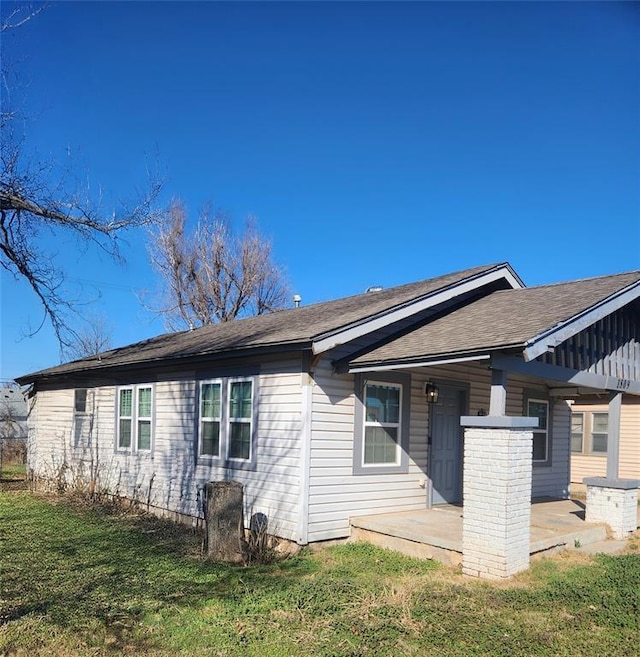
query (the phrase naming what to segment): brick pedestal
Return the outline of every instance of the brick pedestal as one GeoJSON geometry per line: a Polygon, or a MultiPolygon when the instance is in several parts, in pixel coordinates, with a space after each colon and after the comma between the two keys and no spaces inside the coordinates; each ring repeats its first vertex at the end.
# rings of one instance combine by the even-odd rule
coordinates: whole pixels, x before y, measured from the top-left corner
{"type": "Polygon", "coordinates": [[[532,428],[537,425],[537,419],[517,417],[472,417],[462,417],[461,422],[465,430],[463,490],[463,573],[484,578],[506,578],[529,567],[530,556],[530,527],[532,472],[532,428]]]}
{"type": "Polygon", "coordinates": [[[585,521],[593,523],[607,523],[615,539],[622,539],[637,530],[637,510],[639,481],[626,479],[612,479],[601,477],[591,477],[583,479],[587,489],[585,521]]]}

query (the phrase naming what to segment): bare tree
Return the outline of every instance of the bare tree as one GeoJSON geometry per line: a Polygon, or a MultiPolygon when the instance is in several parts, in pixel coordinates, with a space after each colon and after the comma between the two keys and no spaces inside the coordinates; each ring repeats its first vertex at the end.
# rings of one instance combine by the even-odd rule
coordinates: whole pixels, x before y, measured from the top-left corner
{"type": "Polygon", "coordinates": [[[255,220],[249,217],[241,234],[234,234],[227,217],[218,210],[206,209],[201,213],[195,230],[190,234],[186,228],[187,216],[183,203],[178,200],[171,203],[163,220],[151,234],[149,250],[152,264],[161,279],[162,300],[156,312],[163,313],[168,329],[188,328],[232,320],[239,317],[263,314],[283,307],[290,296],[283,272],[273,261],[271,242],[259,233],[255,220]]]}
{"type": "MultiPolygon", "coordinates": [[[[65,273],[56,257],[55,245],[74,237],[83,251],[93,245],[117,260],[121,260],[118,238],[125,230],[147,225],[156,219],[154,205],[162,186],[159,177],[149,173],[149,181],[144,191],[134,191],[133,201],[116,201],[108,208],[101,190],[94,192],[89,184],[80,180],[71,165],[61,166],[57,161],[44,161],[27,148],[24,127],[27,122],[15,108],[11,92],[11,76],[7,66],[7,58],[3,52],[2,87],[3,100],[0,121],[0,266],[17,278],[26,281],[41,303],[43,310],[42,323],[29,334],[37,333],[47,320],[51,323],[61,346],[68,345],[74,334],[72,319],[76,301],[64,287],[65,273]]],[[[23,2],[2,19],[1,28],[4,37],[6,31],[22,26],[41,11],[44,6],[23,2]]]]}
{"type": "Polygon", "coordinates": [[[63,350],[64,357],[72,360],[86,358],[95,356],[111,348],[111,338],[112,328],[104,315],[94,314],[89,314],[83,318],[83,323],[79,327],[74,329],[74,334],[70,336],[69,343],[63,350]]]}

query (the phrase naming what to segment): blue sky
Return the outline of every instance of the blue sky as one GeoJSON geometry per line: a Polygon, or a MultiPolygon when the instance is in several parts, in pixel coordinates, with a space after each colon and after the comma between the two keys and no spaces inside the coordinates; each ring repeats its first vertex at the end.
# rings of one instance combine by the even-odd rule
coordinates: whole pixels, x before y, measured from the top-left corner
{"type": "MultiPolygon", "coordinates": [[[[144,181],[146,164],[158,162],[167,179],[163,198],[182,197],[193,217],[207,201],[225,209],[239,225],[248,213],[256,216],[260,230],[273,239],[275,258],[285,267],[292,291],[301,295],[304,304],[360,293],[373,284],[388,287],[486,263],[509,261],[528,286],[640,269],[640,4],[628,2],[352,2],[155,2],[54,2],[31,22],[3,37],[2,49],[21,82],[29,145],[40,157],[72,162],[75,170],[114,197],[128,197],[144,181]]],[[[141,307],[138,293],[155,285],[142,233],[127,235],[124,268],[75,244],[54,245],[72,283],[97,300],[85,312],[108,316],[114,347],[164,332],[163,323],[141,307]]],[[[1,380],[59,363],[58,348],[49,326],[31,338],[23,338],[25,327],[41,322],[41,309],[25,285],[2,272],[1,380]]]]}

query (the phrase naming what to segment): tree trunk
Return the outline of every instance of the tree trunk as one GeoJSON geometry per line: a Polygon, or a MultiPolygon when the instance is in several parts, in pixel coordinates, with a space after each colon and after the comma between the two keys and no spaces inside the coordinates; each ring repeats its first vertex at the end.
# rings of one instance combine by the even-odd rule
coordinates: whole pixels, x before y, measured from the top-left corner
{"type": "Polygon", "coordinates": [[[241,563],[245,562],[246,546],[244,535],[243,508],[243,484],[233,481],[219,481],[206,484],[206,535],[207,555],[214,560],[227,563],[241,563]]]}

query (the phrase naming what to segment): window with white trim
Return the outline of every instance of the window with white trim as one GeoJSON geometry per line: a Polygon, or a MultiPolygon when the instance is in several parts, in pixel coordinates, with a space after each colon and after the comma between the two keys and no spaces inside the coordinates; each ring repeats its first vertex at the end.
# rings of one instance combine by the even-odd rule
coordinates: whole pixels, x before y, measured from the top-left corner
{"type": "Polygon", "coordinates": [[[251,454],[253,384],[251,380],[229,381],[229,416],[228,420],[229,432],[228,455],[230,459],[237,459],[250,460],[251,454]]]}
{"type": "Polygon", "coordinates": [[[538,418],[538,427],[533,429],[533,462],[544,463],[549,462],[549,404],[548,400],[531,398],[527,400],[527,416],[538,418]]]}
{"type": "Polygon", "coordinates": [[[594,412],[592,415],[591,429],[590,452],[593,454],[606,454],[608,447],[608,412],[594,412]]]}
{"type": "Polygon", "coordinates": [[[86,446],[90,439],[93,426],[93,420],[94,392],[85,388],[79,388],[74,390],[74,411],[73,424],[74,446],[86,446]]]}
{"type": "Polygon", "coordinates": [[[117,447],[122,450],[141,451],[150,451],[152,446],[153,412],[153,388],[149,385],[139,385],[122,387],[118,389],[117,423],[117,447]]]}
{"type": "Polygon", "coordinates": [[[201,458],[221,459],[228,463],[241,466],[251,463],[254,457],[255,400],[255,386],[253,377],[236,377],[202,381],[200,385],[198,453],[201,458]]]}
{"type": "Polygon", "coordinates": [[[353,474],[358,475],[399,473],[408,471],[409,431],[411,375],[393,372],[376,377],[365,375],[357,375],[355,379],[355,389],[356,393],[354,427],[353,474]]]}
{"type": "Polygon", "coordinates": [[[200,454],[208,456],[220,457],[220,432],[222,397],[221,398],[222,383],[219,381],[211,381],[209,382],[202,382],[200,386],[200,415],[199,434],[200,454]]]}
{"type": "Polygon", "coordinates": [[[571,449],[572,453],[582,453],[584,445],[584,434],[585,414],[581,412],[574,412],[571,416],[571,449]]]}
{"type": "Polygon", "coordinates": [[[365,413],[363,431],[363,466],[390,465],[397,465],[399,461],[399,455],[400,449],[399,440],[401,425],[401,408],[402,386],[395,384],[376,383],[366,383],[365,394],[365,413]]]}
{"type": "Polygon", "coordinates": [[[572,416],[572,453],[576,454],[595,455],[603,456],[607,454],[608,444],[608,412],[604,411],[573,411],[572,416]]]}

